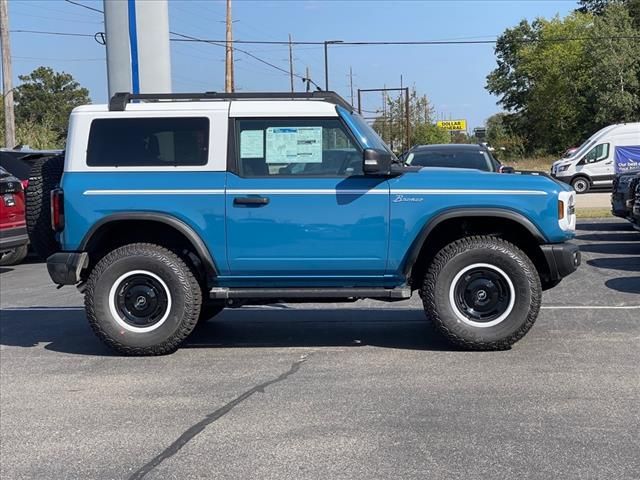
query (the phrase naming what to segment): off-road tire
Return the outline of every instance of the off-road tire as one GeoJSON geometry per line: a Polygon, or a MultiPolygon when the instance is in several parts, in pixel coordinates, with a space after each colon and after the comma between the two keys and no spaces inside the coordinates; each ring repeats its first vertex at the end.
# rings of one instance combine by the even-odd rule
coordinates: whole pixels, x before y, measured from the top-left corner
{"type": "Polygon", "coordinates": [[[0,254],[0,266],[11,266],[16,265],[22,262],[26,257],[28,253],[28,245],[24,245],[11,250],[11,251],[0,254]]]}
{"type": "MultiPolygon", "coordinates": [[[[533,325],[539,313],[542,289],[538,273],[528,256],[516,246],[502,239],[489,236],[473,236],[460,239],[451,243],[438,252],[429,267],[421,291],[425,312],[440,332],[454,344],[470,350],[504,350],[509,348],[526,334],[533,325]],[[492,326],[478,327],[462,321],[457,315],[450,296],[456,286],[452,284],[459,272],[475,264],[487,264],[500,269],[508,276],[514,288],[515,298],[512,309],[505,319],[492,326]]],[[[458,314],[465,315],[458,309],[458,314]]]]}
{"type": "Polygon", "coordinates": [[[202,299],[200,286],[192,271],[181,258],[166,248],[157,245],[145,243],[136,243],[123,246],[109,253],[100,260],[90,274],[86,285],[85,298],[86,312],[90,325],[99,338],[112,348],[121,354],[147,356],[168,354],[175,351],[193,330],[199,318],[202,299]],[[114,317],[110,308],[112,286],[128,272],[137,270],[149,272],[161,278],[170,293],[171,303],[168,316],[156,330],[142,333],[124,328],[114,317]]]}
{"type": "Polygon", "coordinates": [[[583,194],[589,191],[591,186],[590,182],[585,176],[580,176],[575,178],[571,181],[571,185],[574,190],[577,194],[583,194]]]}
{"type": "Polygon", "coordinates": [[[30,171],[29,180],[25,193],[26,203],[26,217],[27,229],[31,245],[39,257],[44,259],[61,249],[51,226],[50,191],[59,186],[62,177],[64,165],[64,159],[62,155],[48,157],[44,157],[35,161],[30,171]]]}

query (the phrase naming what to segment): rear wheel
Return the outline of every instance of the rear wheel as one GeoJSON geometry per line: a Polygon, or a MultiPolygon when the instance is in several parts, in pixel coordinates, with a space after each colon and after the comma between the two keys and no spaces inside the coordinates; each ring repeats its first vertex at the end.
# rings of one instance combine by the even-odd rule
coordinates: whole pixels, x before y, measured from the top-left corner
{"type": "Polygon", "coordinates": [[[499,238],[483,236],[477,236],[460,239],[443,248],[435,257],[427,272],[422,289],[422,295],[425,311],[442,333],[455,344],[474,350],[498,350],[507,349],[525,335],[537,318],[541,299],[541,287],[538,273],[529,258],[516,246],[499,238]]]}
{"type": "Polygon", "coordinates": [[[0,254],[0,266],[9,266],[16,265],[22,262],[26,258],[28,251],[28,246],[24,245],[16,248],[10,251],[0,254]]]}
{"type": "Polygon", "coordinates": [[[574,179],[573,179],[571,183],[571,185],[576,192],[576,193],[580,194],[588,192],[590,188],[590,183],[588,179],[584,177],[578,177],[574,179]]]}
{"type": "Polygon", "coordinates": [[[51,225],[50,200],[50,192],[59,186],[63,172],[65,158],[61,155],[50,157],[45,157],[37,160],[32,166],[29,177],[29,182],[25,191],[26,203],[26,214],[27,228],[31,245],[35,251],[43,260],[59,250],[59,245],[51,225]]]}
{"type": "Polygon", "coordinates": [[[159,355],[173,352],[193,330],[200,314],[201,292],[199,284],[190,268],[174,253],[155,244],[137,243],[121,247],[111,252],[101,259],[90,274],[85,293],[85,306],[89,322],[98,337],[118,352],[128,355],[159,355]]]}

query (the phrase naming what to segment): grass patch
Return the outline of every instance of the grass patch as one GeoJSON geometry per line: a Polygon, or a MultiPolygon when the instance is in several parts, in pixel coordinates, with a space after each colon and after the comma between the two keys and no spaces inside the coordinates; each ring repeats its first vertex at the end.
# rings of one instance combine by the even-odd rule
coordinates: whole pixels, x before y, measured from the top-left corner
{"type": "Polygon", "coordinates": [[[516,160],[505,160],[503,163],[506,165],[514,167],[517,170],[525,170],[542,171],[547,173],[550,171],[551,165],[558,158],[549,156],[550,157],[546,157],[524,158],[516,160]]]}
{"type": "Polygon", "coordinates": [[[589,208],[576,208],[576,215],[578,219],[593,218],[612,218],[611,209],[609,208],[598,207],[596,208],[593,207],[589,208]]]}

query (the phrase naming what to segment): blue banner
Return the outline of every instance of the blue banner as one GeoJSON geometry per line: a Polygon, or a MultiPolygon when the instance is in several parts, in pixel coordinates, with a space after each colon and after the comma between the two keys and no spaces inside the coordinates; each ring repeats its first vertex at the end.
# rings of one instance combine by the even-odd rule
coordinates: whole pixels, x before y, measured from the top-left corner
{"type": "Polygon", "coordinates": [[[640,170],[640,145],[634,146],[615,147],[615,173],[621,173],[640,170]]]}

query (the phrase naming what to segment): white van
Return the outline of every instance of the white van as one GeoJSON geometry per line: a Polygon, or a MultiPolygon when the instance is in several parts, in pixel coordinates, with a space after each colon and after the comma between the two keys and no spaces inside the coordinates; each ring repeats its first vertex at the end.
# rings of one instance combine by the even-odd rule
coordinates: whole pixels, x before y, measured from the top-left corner
{"type": "Polygon", "coordinates": [[[569,156],[553,163],[551,169],[551,176],[571,185],[577,193],[585,193],[592,187],[610,187],[616,173],[640,169],[640,122],[608,126],[598,131],[587,140],[574,152],[569,156]]]}

